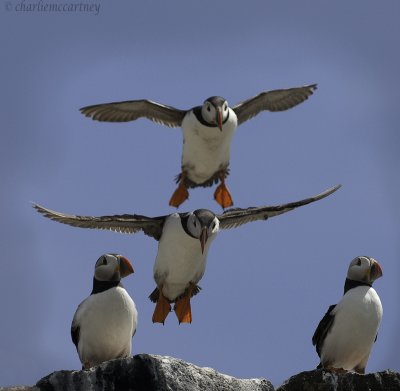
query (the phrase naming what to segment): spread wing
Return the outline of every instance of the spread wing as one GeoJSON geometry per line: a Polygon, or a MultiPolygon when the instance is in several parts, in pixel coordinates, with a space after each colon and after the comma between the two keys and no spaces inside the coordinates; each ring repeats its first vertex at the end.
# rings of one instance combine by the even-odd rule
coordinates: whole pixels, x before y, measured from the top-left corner
{"type": "Polygon", "coordinates": [[[337,305],[331,305],[326,313],[322,319],[319,323],[315,332],[312,338],[312,343],[316,346],[316,350],[318,354],[319,357],[321,357],[321,350],[325,339],[334,322],[334,315],[331,313],[336,306],[337,305]]]}
{"type": "Polygon", "coordinates": [[[162,229],[166,216],[157,217],[153,218],[135,214],[131,215],[130,214],[106,216],[95,217],[93,216],[83,216],[66,214],[48,209],[33,203],[33,207],[40,213],[49,219],[76,227],[93,229],[108,230],[124,233],[134,233],[142,231],[147,235],[159,240],[162,233],[162,229]]]}
{"type": "Polygon", "coordinates": [[[148,100],[134,100],[128,101],[116,102],[87,106],[80,109],[81,113],[94,120],[110,122],[122,122],[133,121],[139,118],[144,117],[150,120],[164,125],[170,127],[177,127],[181,126],[184,117],[187,111],[177,109],[173,107],[164,105],[148,100]]]}
{"type": "Polygon", "coordinates": [[[239,103],[232,108],[236,114],[238,119],[238,125],[252,118],[262,111],[266,110],[269,111],[283,111],[291,108],[301,103],[314,93],[318,85],[316,84],[287,89],[282,89],[263,92],[254,97],[239,103]]]}
{"type": "Polygon", "coordinates": [[[322,199],[333,193],[341,187],[341,185],[337,185],[315,196],[298,201],[276,206],[272,206],[250,207],[245,209],[239,208],[232,208],[217,216],[220,222],[220,228],[225,229],[234,228],[247,223],[259,220],[267,220],[267,219],[290,211],[294,209],[308,204],[322,199]]]}

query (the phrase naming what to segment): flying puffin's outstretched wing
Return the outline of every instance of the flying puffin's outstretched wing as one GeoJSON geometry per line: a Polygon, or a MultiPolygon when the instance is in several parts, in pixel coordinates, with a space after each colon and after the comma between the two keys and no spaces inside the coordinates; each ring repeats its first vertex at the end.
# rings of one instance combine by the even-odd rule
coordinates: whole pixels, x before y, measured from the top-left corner
{"type": "Polygon", "coordinates": [[[285,213],[294,209],[308,204],[322,199],[333,193],[341,187],[341,185],[337,185],[315,196],[302,200],[276,206],[271,206],[251,207],[243,209],[241,208],[234,208],[226,210],[225,212],[217,216],[220,222],[220,228],[225,229],[234,228],[247,223],[259,220],[264,220],[285,213]]]}
{"type": "Polygon", "coordinates": [[[99,216],[101,217],[88,216],[70,215],[48,209],[34,203],[33,207],[40,213],[48,218],[58,222],[76,227],[93,229],[110,230],[123,233],[134,233],[142,231],[147,235],[159,240],[161,236],[163,226],[166,216],[162,216],[153,218],[140,215],[132,215],[128,214],[108,216],[99,216]]]}
{"type": "Polygon", "coordinates": [[[139,118],[144,117],[150,120],[164,125],[170,127],[177,127],[181,126],[184,117],[187,111],[177,109],[173,107],[164,105],[148,100],[137,100],[116,102],[87,106],[80,109],[81,113],[94,120],[110,122],[122,122],[133,121],[139,118]]]}
{"type": "Polygon", "coordinates": [[[317,88],[317,84],[314,84],[301,87],[268,91],[263,92],[254,97],[239,103],[232,107],[237,116],[239,125],[255,116],[262,111],[266,110],[269,111],[283,111],[291,108],[303,102],[310,97],[317,88]]]}

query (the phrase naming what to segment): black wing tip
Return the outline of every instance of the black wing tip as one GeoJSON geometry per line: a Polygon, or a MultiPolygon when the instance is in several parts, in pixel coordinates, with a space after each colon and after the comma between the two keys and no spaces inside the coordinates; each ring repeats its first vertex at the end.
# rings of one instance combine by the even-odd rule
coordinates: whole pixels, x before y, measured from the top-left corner
{"type": "Polygon", "coordinates": [[[95,112],[90,111],[96,107],[94,106],[87,106],[79,109],[80,113],[86,117],[89,118],[94,119],[95,112]]]}
{"type": "Polygon", "coordinates": [[[306,205],[313,202],[321,200],[331,195],[335,192],[340,188],[342,187],[341,183],[336,185],[331,187],[321,193],[309,198],[296,202],[290,204],[294,205],[296,207],[306,205]]]}
{"type": "Polygon", "coordinates": [[[40,213],[44,213],[45,209],[45,208],[40,205],[36,203],[31,201],[31,205],[34,209],[40,213]]]}
{"type": "Polygon", "coordinates": [[[84,114],[85,114],[85,112],[92,109],[106,106],[115,105],[123,103],[136,102],[142,101],[143,100],[134,101],[128,100],[124,100],[126,101],[114,101],[112,102],[102,103],[91,105],[86,106],[79,108],[79,111],[84,114]]]}
{"type": "Polygon", "coordinates": [[[336,191],[343,186],[341,184],[337,184],[326,190],[326,192],[332,192],[332,193],[336,191]]]}
{"type": "Polygon", "coordinates": [[[79,111],[83,114],[87,116],[88,115],[87,111],[91,109],[95,108],[99,106],[97,103],[96,105],[92,105],[86,106],[79,108],[79,111]]]}
{"type": "Polygon", "coordinates": [[[333,186],[322,193],[319,195],[323,198],[332,194],[342,187],[342,185],[340,184],[336,184],[338,185],[333,186]]]}
{"type": "Polygon", "coordinates": [[[38,212],[42,214],[45,214],[50,212],[50,210],[41,205],[34,202],[31,203],[33,208],[38,212]]]}
{"type": "Polygon", "coordinates": [[[55,218],[55,212],[40,205],[33,202],[32,203],[32,207],[40,214],[44,217],[48,218],[55,221],[59,221],[55,218]]]}
{"type": "MultiPolygon", "coordinates": [[[[332,194],[342,187],[341,183],[336,185],[330,188],[321,193],[316,196],[311,198],[312,199],[319,200],[324,198],[332,194]]],[[[251,207],[245,208],[235,207],[229,208],[224,210],[222,214],[216,216],[223,216],[223,215],[228,213],[229,212],[240,211],[252,209],[256,209],[258,207],[251,207]]]]}

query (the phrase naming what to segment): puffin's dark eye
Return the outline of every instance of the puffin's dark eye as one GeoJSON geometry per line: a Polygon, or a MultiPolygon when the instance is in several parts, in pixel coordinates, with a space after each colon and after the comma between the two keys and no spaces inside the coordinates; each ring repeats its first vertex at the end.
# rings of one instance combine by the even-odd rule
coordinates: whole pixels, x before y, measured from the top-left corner
{"type": "Polygon", "coordinates": [[[359,266],[361,265],[361,260],[362,259],[358,258],[356,265],[359,266]]]}
{"type": "Polygon", "coordinates": [[[197,224],[195,219],[193,223],[193,224],[195,228],[197,224]]]}
{"type": "Polygon", "coordinates": [[[207,111],[209,111],[210,113],[211,109],[210,106],[207,106],[207,111]]]}
{"type": "Polygon", "coordinates": [[[105,258],[103,258],[102,264],[105,265],[107,265],[107,259],[105,258]]]}

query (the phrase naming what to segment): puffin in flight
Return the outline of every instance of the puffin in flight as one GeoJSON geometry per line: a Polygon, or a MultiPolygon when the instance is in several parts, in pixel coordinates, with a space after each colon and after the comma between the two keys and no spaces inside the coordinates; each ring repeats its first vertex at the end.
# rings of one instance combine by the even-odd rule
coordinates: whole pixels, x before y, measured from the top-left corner
{"type": "Polygon", "coordinates": [[[372,347],[376,339],[383,312],[381,301],[377,293],[372,287],[373,282],[382,276],[382,268],[376,260],[367,256],[358,256],[351,261],[344,287],[344,295],[339,303],[335,305],[331,305],[319,324],[312,338],[312,342],[320,358],[319,368],[323,368],[340,371],[353,371],[364,375],[372,347]]]}
{"type": "Polygon", "coordinates": [[[209,187],[220,182],[214,193],[214,197],[218,204],[224,209],[233,205],[233,200],[224,180],[229,174],[230,149],[233,135],[237,126],[250,119],[262,111],[283,111],[291,108],[305,101],[317,87],[316,83],[308,86],[285,89],[266,91],[230,107],[226,99],[219,96],[214,96],[205,100],[202,106],[196,106],[186,111],[145,99],[109,103],[87,106],[80,109],[83,115],[98,121],[115,122],[122,122],[133,121],[142,117],[169,127],[181,127],[183,132],[183,146],[181,164],[181,172],[176,178],[177,187],[169,202],[169,206],[178,207],[189,197],[188,188],[203,187],[209,187]]]}
{"type": "Polygon", "coordinates": [[[138,315],[135,304],[121,283],[121,279],[133,273],[133,267],[127,258],[117,254],[104,254],[96,261],[93,280],[93,288],[90,296],[79,305],[74,315],[71,327],[71,334],[72,340],[76,347],[83,369],[87,369],[112,359],[128,357],[131,355],[131,348],[132,338],[136,331],[138,315]]]}
{"type": "Polygon", "coordinates": [[[290,211],[294,209],[322,199],[336,191],[341,185],[337,185],[315,196],[295,202],[274,206],[251,207],[246,209],[234,208],[228,210],[221,214],[214,214],[211,210],[201,209],[186,213],[178,213],[157,217],[150,217],[134,214],[112,215],[99,217],[70,215],[48,209],[36,204],[32,205],[35,209],[46,217],[58,222],[81,228],[102,229],[125,233],[134,233],[141,231],[159,241],[153,272],[156,288],[149,297],[156,305],[152,320],[158,323],[163,323],[171,309],[170,303],[175,303],[174,310],[180,323],[191,323],[192,319],[190,298],[199,292],[198,283],[204,275],[209,247],[219,231],[225,229],[234,228],[247,223],[259,220],[264,220],[290,211]]]}

